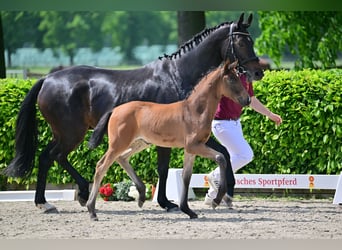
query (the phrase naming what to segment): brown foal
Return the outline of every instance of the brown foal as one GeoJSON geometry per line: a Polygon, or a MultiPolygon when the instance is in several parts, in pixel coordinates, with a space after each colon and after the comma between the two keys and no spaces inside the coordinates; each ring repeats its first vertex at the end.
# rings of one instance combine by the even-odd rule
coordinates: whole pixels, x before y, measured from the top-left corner
{"type": "MultiPolygon", "coordinates": [[[[220,203],[226,191],[225,169],[227,164],[222,154],[205,145],[211,133],[211,124],[218,104],[222,96],[228,97],[244,106],[249,105],[251,99],[243,86],[236,72],[237,62],[232,63],[226,62],[223,67],[219,67],[204,76],[188,98],[182,101],[169,104],[161,104],[149,102],[133,101],[116,107],[106,115],[108,123],[108,150],[97,164],[94,181],[89,199],[86,205],[92,220],[98,220],[95,211],[95,204],[101,182],[109,167],[116,161],[125,169],[135,184],[140,194],[138,203],[141,208],[145,200],[145,186],[133,169],[128,160],[127,154],[131,155],[146,147],[135,148],[135,142],[141,140],[147,144],[153,144],[163,147],[169,147],[184,148],[183,187],[180,204],[180,209],[192,218],[197,218],[197,214],[188,207],[188,189],[192,173],[194,160],[196,155],[212,159],[220,166],[221,176],[219,192],[213,202],[213,209],[220,203]]],[[[102,132],[97,130],[104,130],[106,126],[100,126],[94,129],[94,134],[102,132]]]]}

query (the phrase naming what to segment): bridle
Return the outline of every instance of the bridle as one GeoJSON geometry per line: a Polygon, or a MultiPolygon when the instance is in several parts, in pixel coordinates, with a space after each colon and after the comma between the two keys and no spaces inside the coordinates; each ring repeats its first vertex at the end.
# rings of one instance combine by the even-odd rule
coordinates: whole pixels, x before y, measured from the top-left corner
{"type": "Polygon", "coordinates": [[[246,71],[243,65],[251,61],[259,61],[259,58],[256,56],[245,59],[241,61],[236,55],[234,45],[234,36],[237,35],[247,36],[251,38],[249,33],[245,32],[237,32],[239,31],[233,32],[233,25],[230,25],[230,29],[228,37],[230,38],[229,40],[229,44],[227,47],[225,57],[225,61],[228,57],[229,59],[228,49],[230,46],[231,50],[231,55],[232,57],[230,61],[232,62],[237,60],[238,62],[237,69],[239,74],[243,74],[247,72],[246,71]]]}

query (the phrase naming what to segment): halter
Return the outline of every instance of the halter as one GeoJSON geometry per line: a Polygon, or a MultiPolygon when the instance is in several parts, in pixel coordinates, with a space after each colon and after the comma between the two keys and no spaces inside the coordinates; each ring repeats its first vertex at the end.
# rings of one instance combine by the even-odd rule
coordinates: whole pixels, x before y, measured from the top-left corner
{"type": "MultiPolygon", "coordinates": [[[[249,62],[254,60],[259,61],[259,58],[255,56],[255,57],[248,58],[244,60],[240,61],[235,52],[234,43],[233,39],[234,35],[241,35],[250,37],[250,34],[245,32],[233,32],[233,25],[230,25],[230,29],[228,37],[230,38],[231,55],[233,56],[233,61],[239,60],[238,61],[237,69],[240,74],[246,73],[246,71],[243,65],[249,62]]],[[[228,53],[228,46],[225,60],[229,56],[228,53]]]]}

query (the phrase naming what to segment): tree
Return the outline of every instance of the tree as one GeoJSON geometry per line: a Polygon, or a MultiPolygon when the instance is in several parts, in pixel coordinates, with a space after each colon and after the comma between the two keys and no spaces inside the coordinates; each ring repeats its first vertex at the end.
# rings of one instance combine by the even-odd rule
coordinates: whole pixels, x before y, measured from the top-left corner
{"type": "Polygon", "coordinates": [[[0,78],[6,78],[6,69],[4,53],[4,41],[3,30],[1,14],[0,12],[0,78]]]}
{"type": "Polygon", "coordinates": [[[7,57],[8,67],[12,67],[11,56],[18,48],[21,48],[27,46],[32,46],[41,47],[41,39],[42,35],[40,31],[36,28],[40,22],[40,18],[38,12],[6,11],[8,12],[3,11],[2,14],[3,31],[4,43],[5,50],[7,50],[7,57]]]}
{"type": "Polygon", "coordinates": [[[119,46],[124,56],[125,63],[135,64],[136,60],[133,54],[133,50],[136,46],[157,44],[166,45],[173,39],[172,31],[174,28],[172,24],[172,16],[175,15],[171,12],[134,11],[119,11],[108,13],[103,24],[102,30],[110,37],[112,46],[119,46]]]}
{"type": "Polygon", "coordinates": [[[297,12],[259,12],[260,17],[259,24],[262,31],[261,35],[256,41],[255,46],[259,54],[265,54],[272,58],[276,65],[279,66],[281,60],[284,52],[288,51],[297,57],[295,64],[295,69],[308,68],[314,68],[318,67],[317,62],[320,62],[323,68],[336,67],[335,59],[336,61],[338,54],[342,49],[342,12],[297,12]]]}
{"type": "MultiPolygon", "coordinates": [[[[231,21],[237,21],[243,12],[239,11],[206,11],[205,14],[206,23],[207,27],[212,27],[224,22],[231,21]]],[[[259,26],[259,17],[256,11],[252,12],[244,12],[245,14],[245,18],[251,14],[253,14],[253,20],[250,27],[248,28],[249,34],[250,32],[252,39],[256,39],[261,33],[259,26]]]]}
{"type": "Polygon", "coordinates": [[[42,20],[38,29],[44,32],[43,41],[44,46],[54,49],[56,55],[57,49],[61,48],[63,52],[69,56],[70,60],[70,65],[74,65],[74,58],[78,48],[85,47],[90,47],[95,51],[99,50],[103,45],[104,38],[100,32],[103,19],[103,15],[96,12],[67,12],[45,11],[40,13],[42,20]]]}
{"type": "Polygon", "coordinates": [[[180,45],[187,41],[193,36],[205,28],[205,12],[203,11],[178,11],[177,13],[178,29],[178,45],[180,45]]]}

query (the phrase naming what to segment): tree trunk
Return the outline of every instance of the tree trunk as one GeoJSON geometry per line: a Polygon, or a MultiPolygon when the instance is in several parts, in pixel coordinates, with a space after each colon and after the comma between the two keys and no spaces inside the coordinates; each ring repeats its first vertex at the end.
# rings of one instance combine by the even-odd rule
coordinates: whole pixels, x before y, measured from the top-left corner
{"type": "Polygon", "coordinates": [[[181,45],[190,39],[196,34],[201,31],[205,28],[205,12],[203,11],[178,11],[177,13],[178,25],[178,43],[179,47],[181,45]]]}
{"type": "Polygon", "coordinates": [[[6,78],[6,72],[5,57],[4,52],[5,54],[4,45],[3,29],[2,25],[1,12],[0,15],[0,78],[6,78]]]}

